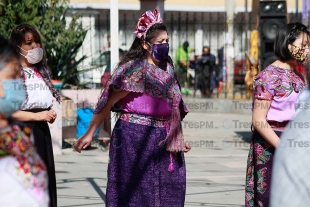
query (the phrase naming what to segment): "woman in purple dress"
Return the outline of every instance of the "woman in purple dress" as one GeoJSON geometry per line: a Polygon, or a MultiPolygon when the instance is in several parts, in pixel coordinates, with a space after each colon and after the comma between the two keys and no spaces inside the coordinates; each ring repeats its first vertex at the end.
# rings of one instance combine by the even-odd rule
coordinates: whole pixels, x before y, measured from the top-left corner
{"type": "Polygon", "coordinates": [[[306,26],[300,23],[290,23],[279,30],[274,43],[275,53],[278,59],[257,75],[254,80],[253,87],[253,101],[252,124],[253,131],[248,159],[246,177],[246,188],[245,197],[246,207],[258,206],[259,207],[269,207],[269,202],[272,168],[273,156],[276,148],[282,146],[278,144],[282,132],[289,121],[293,119],[295,108],[294,106],[300,91],[306,86],[301,74],[296,73],[294,69],[298,64],[306,64],[306,56],[309,52],[309,34],[306,26]]]}
{"type": "Polygon", "coordinates": [[[184,207],[186,182],[184,152],[190,151],[190,146],[183,140],[181,121],[188,112],[183,102],[180,89],[171,59],[168,55],[169,49],[167,29],[165,25],[161,23],[161,17],[155,9],[154,12],[148,11],[141,16],[136,27],[136,37],[131,47],[119,64],[112,76],[107,83],[97,105],[90,125],[86,133],[74,144],[74,148],[79,152],[91,143],[94,132],[107,115],[110,110],[120,112],[120,116],[112,133],[110,148],[110,161],[108,167],[108,178],[106,198],[106,207],[142,206],[147,207],[184,207]]]}

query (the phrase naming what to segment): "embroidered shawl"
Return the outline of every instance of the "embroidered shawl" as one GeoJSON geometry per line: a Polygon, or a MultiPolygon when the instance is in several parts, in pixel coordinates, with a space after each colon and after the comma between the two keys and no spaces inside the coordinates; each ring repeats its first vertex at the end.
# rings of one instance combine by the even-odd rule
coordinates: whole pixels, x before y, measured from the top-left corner
{"type": "Polygon", "coordinates": [[[0,157],[9,155],[14,157],[19,162],[19,166],[13,173],[22,181],[25,186],[32,186],[38,190],[41,188],[46,189],[48,182],[46,172],[46,167],[45,165],[37,153],[33,144],[30,138],[31,129],[21,122],[10,118],[8,120],[10,125],[6,127],[0,129],[0,157]]]}
{"type": "MultiPolygon", "coordinates": [[[[99,113],[107,103],[110,91],[113,86],[116,86],[123,90],[132,92],[145,93],[155,98],[161,99],[172,105],[172,113],[170,119],[170,128],[168,133],[166,139],[159,143],[160,145],[165,144],[168,151],[174,152],[183,151],[185,147],[182,130],[181,121],[188,112],[188,111],[183,101],[179,83],[178,83],[173,65],[168,64],[162,69],[155,65],[149,63],[145,57],[144,59],[137,59],[128,62],[115,69],[115,71],[108,81],[100,97],[94,112],[99,113]]],[[[112,107],[112,111],[118,107],[112,107]]]]}

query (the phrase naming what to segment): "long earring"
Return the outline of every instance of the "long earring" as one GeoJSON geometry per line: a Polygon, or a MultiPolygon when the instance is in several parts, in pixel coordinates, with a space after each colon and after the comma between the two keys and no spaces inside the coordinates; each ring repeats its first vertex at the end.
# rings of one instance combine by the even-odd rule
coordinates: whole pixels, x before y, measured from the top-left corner
{"type": "Polygon", "coordinates": [[[147,50],[147,45],[146,41],[142,40],[143,41],[142,46],[144,50],[147,50]]]}

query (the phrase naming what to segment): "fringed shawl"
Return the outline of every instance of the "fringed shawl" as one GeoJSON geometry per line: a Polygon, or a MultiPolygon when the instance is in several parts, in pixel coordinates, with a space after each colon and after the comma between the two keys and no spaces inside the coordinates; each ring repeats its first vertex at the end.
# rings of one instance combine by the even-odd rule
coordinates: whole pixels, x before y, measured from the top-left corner
{"type": "MultiPolygon", "coordinates": [[[[124,90],[132,92],[145,93],[155,98],[161,99],[172,105],[172,113],[169,120],[170,124],[170,128],[168,133],[166,139],[159,143],[161,145],[166,144],[166,149],[171,152],[183,151],[185,147],[182,130],[181,121],[188,112],[188,111],[182,99],[182,95],[180,90],[180,86],[176,78],[176,74],[172,65],[168,64],[167,63],[166,70],[164,70],[155,65],[148,63],[147,59],[136,59],[128,62],[118,67],[108,81],[100,97],[94,112],[99,113],[106,104],[109,96],[110,91],[115,85],[122,90],[124,90]]],[[[112,107],[112,111],[119,107],[112,107]]]]}

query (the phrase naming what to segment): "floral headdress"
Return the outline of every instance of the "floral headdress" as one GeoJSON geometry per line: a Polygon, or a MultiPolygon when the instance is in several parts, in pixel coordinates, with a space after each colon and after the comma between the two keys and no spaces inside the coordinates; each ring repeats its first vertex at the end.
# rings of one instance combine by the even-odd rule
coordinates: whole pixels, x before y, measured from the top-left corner
{"type": "Polygon", "coordinates": [[[152,26],[157,23],[162,23],[162,19],[160,17],[160,13],[156,10],[158,9],[154,9],[154,11],[152,12],[149,10],[144,13],[139,20],[136,26],[136,30],[134,33],[137,35],[135,36],[141,39],[142,35],[145,39],[145,36],[147,32],[150,28],[152,26]]]}

